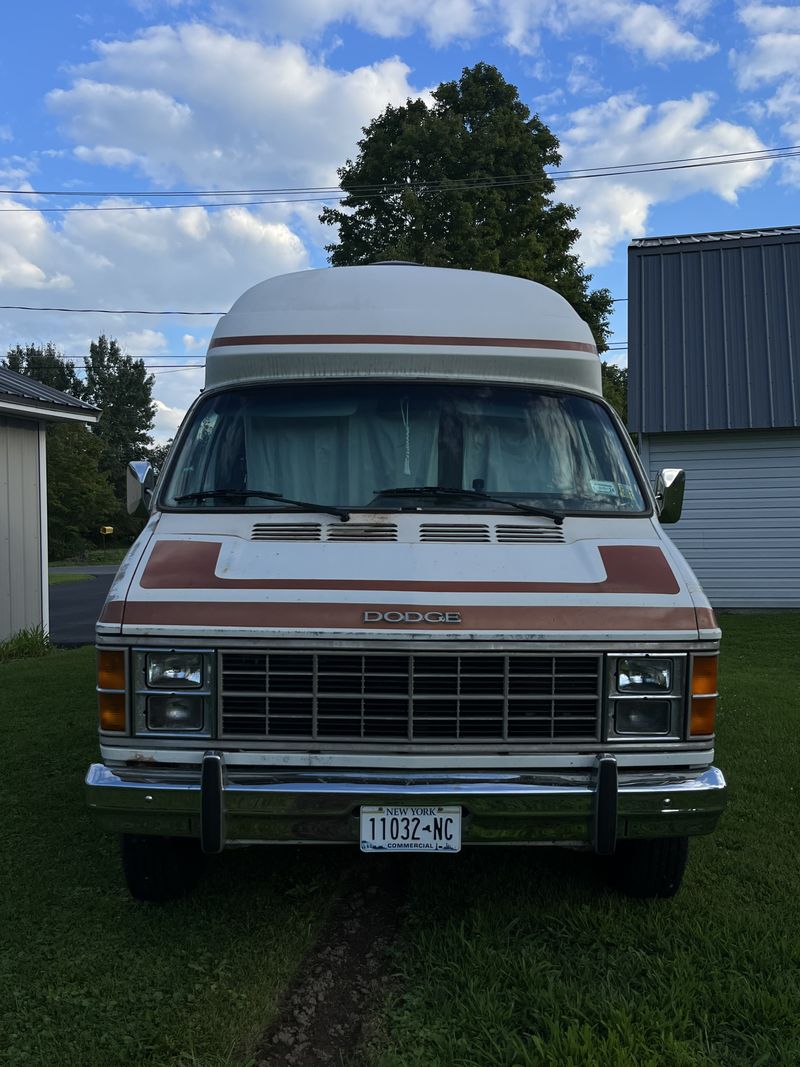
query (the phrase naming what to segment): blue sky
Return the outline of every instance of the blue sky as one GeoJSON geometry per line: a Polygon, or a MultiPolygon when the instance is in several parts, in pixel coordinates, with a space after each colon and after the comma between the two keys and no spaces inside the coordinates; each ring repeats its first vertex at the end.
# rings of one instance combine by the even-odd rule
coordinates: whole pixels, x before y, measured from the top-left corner
{"type": "MultiPolygon", "coordinates": [[[[700,0],[648,3],[626,0],[108,0],[88,0],[77,7],[46,0],[7,6],[0,49],[0,188],[0,304],[48,307],[206,311],[224,310],[243,289],[271,274],[323,265],[331,231],[318,225],[319,203],[210,207],[208,198],[192,197],[186,210],[154,195],[177,190],[219,190],[334,185],[337,166],[354,153],[361,128],[386,107],[426,92],[480,60],[495,64],[562,142],[563,168],[578,169],[757,151],[800,144],[800,5],[700,0]],[[24,196],[19,190],[46,191],[47,196],[24,196]]],[[[596,283],[625,298],[627,243],[637,236],[799,224],[800,157],[563,182],[557,194],[579,207],[580,253],[596,283]]],[[[132,355],[144,357],[156,375],[157,437],[169,436],[202,382],[201,361],[214,318],[0,310],[0,345],[52,341],[77,358],[100,331],[116,337],[132,355]]],[[[625,361],[626,305],[620,298],[614,320],[615,359],[625,361]]]]}

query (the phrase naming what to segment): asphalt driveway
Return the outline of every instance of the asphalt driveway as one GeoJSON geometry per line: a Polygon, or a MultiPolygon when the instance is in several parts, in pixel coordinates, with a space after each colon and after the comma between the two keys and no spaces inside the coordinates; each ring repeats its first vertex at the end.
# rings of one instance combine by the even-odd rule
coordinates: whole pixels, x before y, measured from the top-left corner
{"type": "Polygon", "coordinates": [[[52,568],[51,573],[92,575],[91,580],[51,585],[49,589],[50,624],[50,636],[53,643],[63,646],[76,646],[94,643],[96,622],[117,569],[116,566],[98,566],[52,568]]]}

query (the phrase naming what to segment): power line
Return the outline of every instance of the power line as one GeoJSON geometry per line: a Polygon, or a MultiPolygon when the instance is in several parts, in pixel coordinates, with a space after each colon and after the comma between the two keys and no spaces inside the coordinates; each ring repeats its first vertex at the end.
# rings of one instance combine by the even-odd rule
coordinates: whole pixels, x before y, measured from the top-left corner
{"type": "MultiPolygon", "coordinates": [[[[20,310],[36,312],[47,312],[87,314],[128,315],[159,316],[213,316],[220,317],[228,313],[220,311],[142,310],[122,309],[76,308],[41,306],[15,305],[0,305],[0,310],[20,310]]],[[[627,302],[629,298],[614,298],[613,302],[627,302]]]]}
{"type": "MultiPolygon", "coordinates": [[[[382,193],[418,188],[470,189],[483,186],[476,183],[499,184],[515,184],[542,180],[542,175],[529,172],[523,174],[501,175],[489,175],[476,179],[455,180],[443,179],[428,181],[353,185],[345,191],[341,186],[260,187],[233,189],[153,190],[60,190],[0,189],[0,194],[24,196],[102,197],[138,198],[144,195],[157,198],[240,196],[271,196],[295,194],[329,194],[333,196],[363,193],[382,193]]],[[[786,154],[793,154],[800,150],[800,145],[787,146],[657,160],[553,171],[545,171],[545,177],[555,180],[572,180],[578,177],[607,176],[620,169],[625,173],[687,163],[710,165],[726,162],[749,162],[779,158],[786,154]]]]}
{"type": "Polygon", "coordinates": [[[117,310],[93,308],[39,307],[23,305],[0,305],[0,310],[23,310],[27,311],[92,314],[127,315],[177,316],[221,316],[227,313],[220,311],[156,310],[117,310]]]}
{"type": "MultiPolygon", "coordinates": [[[[794,158],[800,155],[800,145],[781,149],[770,149],[749,153],[738,153],[725,157],[687,157],[687,161],[674,163],[663,161],[648,165],[613,165],[606,168],[589,168],[579,171],[557,172],[545,172],[544,177],[511,176],[459,182],[455,181],[425,182],[369,187],[378,190],[374,192],[350,191],[332,187],[325,196],[294,196],[288,199],[278,199],[167,204],[101,205],[87,205],[72,207],[26,207],[0,208],[0,213],[16,213],[34,211],[41,213],[62,213],[104,211],[116,212],[179,210],[201,207],[208,211],[224,208],[331,202],[344,200],[359,200],[379,199],[407,191],[459,193],[495,188],[506,188],[540,184],[545,181],[560,182],[596,178],[658,173],[724,165],[736,165],[751,162],[767,162],[779,159],[794,158]]],[[[165,195],[140,191],[139,196],[165,195]]],[[[203,193],[198,195],[208,196],[232,194],[203,193]]],[[[26,195],[46,195],[27,191],[26,195]]],[[[288,190],[302,192],[307,190],[288,190]]]]}

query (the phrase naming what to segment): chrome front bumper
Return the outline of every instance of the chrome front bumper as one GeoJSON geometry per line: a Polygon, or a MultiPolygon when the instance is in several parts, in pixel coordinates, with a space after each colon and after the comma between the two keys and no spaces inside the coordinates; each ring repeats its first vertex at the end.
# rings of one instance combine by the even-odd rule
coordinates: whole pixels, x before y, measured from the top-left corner
{"type": "Polygon", "coordinates": [[[718,768],[676,772],[621,772],[613,756],[598,756],[590,772],[532,772],[438,773],[273,771],[253,773],[225,767],[223,752],[205,752],[201,769],[113,768],[93,763],[86,777],[87,801],[104,827],[115,832],[199,837],[206,852],[219,852],[228,843],[358,843],[360,805],[461,805],[463,844],[556,844],[589,847],[602,854],[613,852],[617,839],[707,834],[713,830],[725,806],[726,782],[718,768]]]}

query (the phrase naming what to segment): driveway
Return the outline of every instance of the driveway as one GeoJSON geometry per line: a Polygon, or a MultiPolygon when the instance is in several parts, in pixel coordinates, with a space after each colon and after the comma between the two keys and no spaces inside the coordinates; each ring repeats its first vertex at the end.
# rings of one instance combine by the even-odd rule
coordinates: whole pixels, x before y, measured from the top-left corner
{"type": "Polygon", "coordinates": [[[117,569],[116,566],[98,566],[51,568],[51,573],[92,575],[90,580],[53,585],[49,586],[50,636],[53,643],[63,646],[74,646],[94,643],[95,637],[94,631],[96,622],[117,569]]]}

